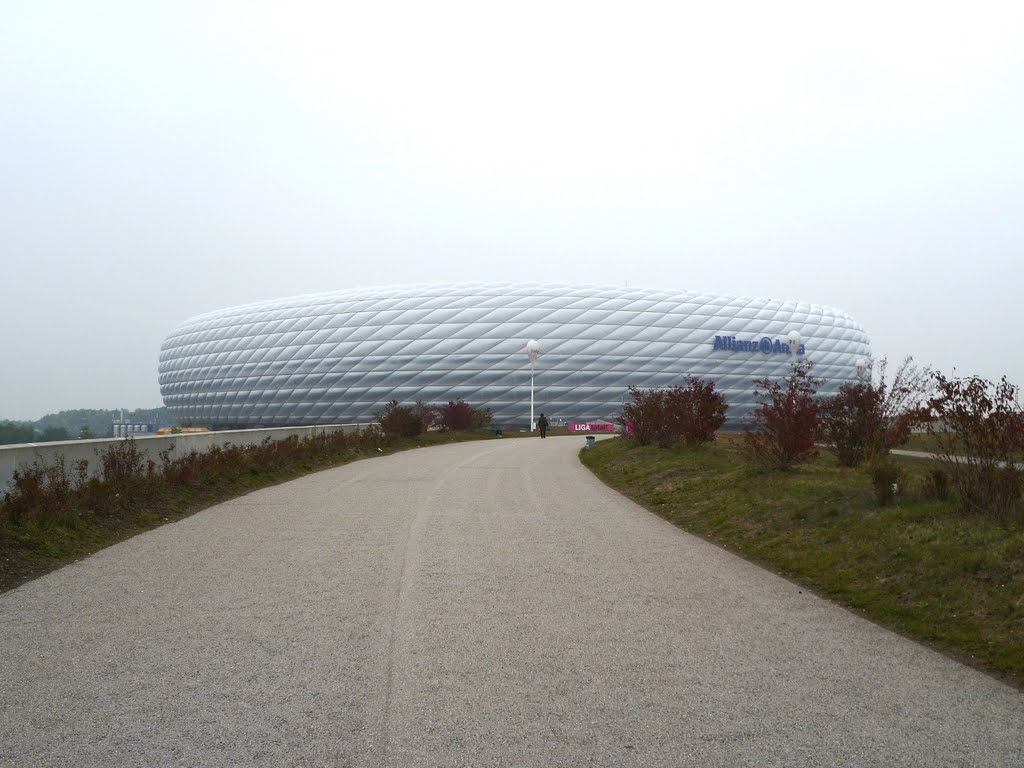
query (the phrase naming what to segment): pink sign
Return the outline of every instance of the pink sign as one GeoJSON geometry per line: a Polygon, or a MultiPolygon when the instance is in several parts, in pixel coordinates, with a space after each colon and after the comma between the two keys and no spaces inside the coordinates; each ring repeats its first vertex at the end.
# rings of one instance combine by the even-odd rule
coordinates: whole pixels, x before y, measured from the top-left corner
{"type": "Polygon", "coordinates": [[[615,432],[617,427],[613,424],[605,422],[596,422],[592,423],[568,423],[568,432],[615,432]]]}

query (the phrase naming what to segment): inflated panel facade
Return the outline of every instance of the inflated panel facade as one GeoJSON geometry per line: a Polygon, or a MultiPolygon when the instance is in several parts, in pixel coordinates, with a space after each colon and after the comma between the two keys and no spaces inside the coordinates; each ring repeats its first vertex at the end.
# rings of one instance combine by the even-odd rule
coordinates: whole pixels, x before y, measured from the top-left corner
{"type": "Polygon", "coordinates": [[[286,298],[226,308],[185,320],[166,337],[160,352],[159,381],[165,405],[183,422],[221,426],[245,426],[369,422],[386,401],[438,403],[458,398],[492,410],[496,424],[524,428],[530,416],[530,368],[525,346],[533,338],[541,344],[534,380],[535,411],[557,420],[614,419],[620,412],[630,384],[644,388],[672,386],[691,376],[713,379],[730,404],[729,418],[734,425],[750,413],[754,378],[784,375],[794,358],[786,337],[794,330],[803,338],[801,354],[813,362],[815,375],[827,381],[821,391],[833,392],[843,383],[857,379],[857,365],[870,358],[869,340],[860,324],[839,310],[816,304],[703,293],[576,285],[505,283],[474,283],[366,288],[286,298]]]}

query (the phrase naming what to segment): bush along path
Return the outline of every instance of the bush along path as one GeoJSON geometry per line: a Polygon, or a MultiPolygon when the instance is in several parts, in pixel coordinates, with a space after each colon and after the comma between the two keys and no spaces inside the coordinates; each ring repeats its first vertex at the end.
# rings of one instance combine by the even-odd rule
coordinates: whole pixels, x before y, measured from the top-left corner
{"type": "Polygon", "coordinates": [[[258,445],[217,447],[202,453],[194,451],[174,459],[163,453],[160,462],[145,461],[131,438],[115,443],[96,457],[102,468],[100,476],[89,478],[86,465],[67,466],[61,458],[52,464],[36,464],[18,470],[10,487],[0,499],[0,593],[138,533],[185,517],[220,502],[313,472],[353,461],[410,448],[464,440],[493,438],[492,430],[426,432],[410,439],[373,428],[346,434],[339,432],[273,441],[269,439],[258,445]]]}
{"type": "Polygon", "coordinates": [[[720,435],[714,443],[702,449],[638,447],[625,437],[602,441],[580,457],[606,483],[672,523],[753,560],[859,612],[877,622],[1020,686],[1024,685],[1024,528],[1019,521],[963,513],[955,500],[939,498],[934,479],[939,463],[923,461],[900,462],[894,497],[884,506],[879,503],[869,470],[842,468],[830,451],[785,473],[757,468],[746,459],[742,435],[720,435]]]}

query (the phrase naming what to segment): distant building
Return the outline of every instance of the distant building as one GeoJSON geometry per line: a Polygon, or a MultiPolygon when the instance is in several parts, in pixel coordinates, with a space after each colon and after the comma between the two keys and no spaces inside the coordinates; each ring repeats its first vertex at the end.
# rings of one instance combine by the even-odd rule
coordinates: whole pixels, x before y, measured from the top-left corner
{"type": "Polygon", "coordinates": [[[621,411],[630,384],[643,388],[672,386],[691,376],[714,380],[729,402],[728,420],[735,423],[751,411],[754,378],[785,375],[796,354],[813,361],[815,376],[827,380],[821,391],[834,392],[843,383],[857,380],[857,367],[871,356],[868,337],[859,323],[841,311],[819,304],[667,290],[530,283],[470,283],[353,289],[260,302],[210,312],[184,321],[163,340],[158,375],[164,403],[179,422],[221,427],[366,422],[388,401],[437,403],[460,397],[475,406],[490,408],[496,424],[525,425],[529,420],[530,371],[524,345],[538,339],[542,350],[535,371],[536,410],[570,417],[577,422],[613,421],[621,411]],[[800,350],[790,350],[790,333],[801,336],[800,350]]]}
{"type": "Polygon", "coordinates": [[[125,437],[146,434],[153,432],[153,425],[145,424],[140,424],[117,422],[112,422],[112,437],[125,437]]]}

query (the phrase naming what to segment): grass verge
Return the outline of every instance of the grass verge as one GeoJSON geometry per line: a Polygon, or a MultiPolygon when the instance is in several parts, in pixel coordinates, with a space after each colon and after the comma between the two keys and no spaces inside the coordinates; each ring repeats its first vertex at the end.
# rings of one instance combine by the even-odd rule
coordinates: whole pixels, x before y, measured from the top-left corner
{"type": "Polygon", "coordinates": [[[635,448],[622,438],[598,442],[593,450],[581,452],[582,460],[603,481],[674,524],[739,553],[875,621],[1018,685],[1024,687],[1024,529],[958,513],[954,502],[926,498],[921,488],[934,462],[914,460],[901,463],[905,476],[898,503],[885,507],[877,506],[867,470],[840,469],[829,453],[789,473],[761,471],[742,457],[740,435],[720,435],[715,444],[703,450],[635,448]]]}

